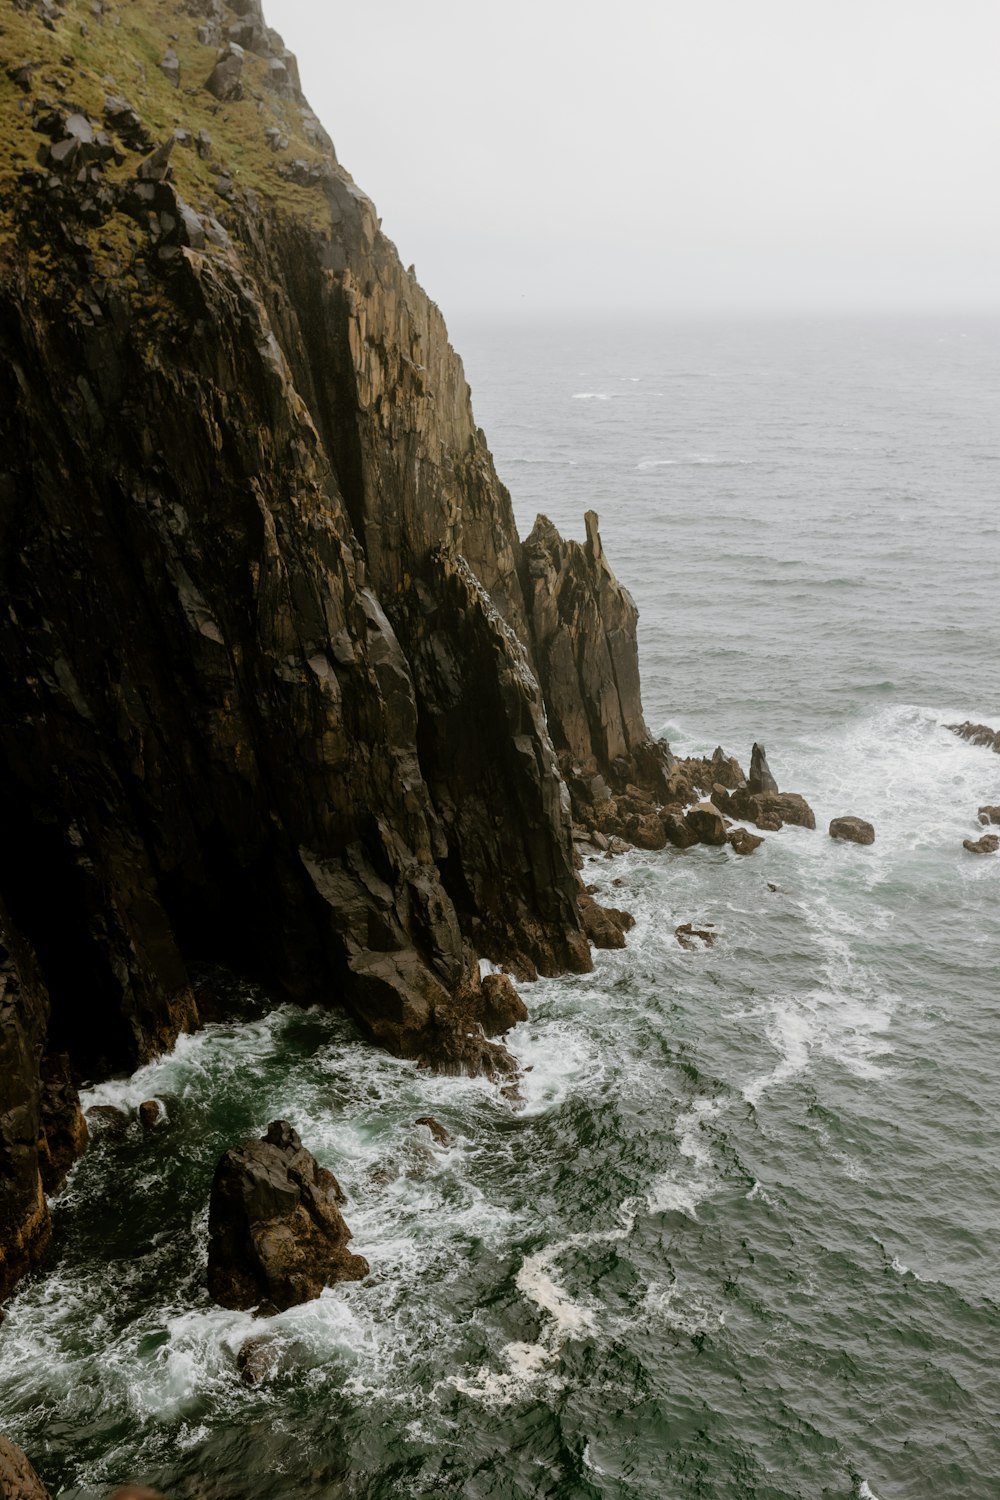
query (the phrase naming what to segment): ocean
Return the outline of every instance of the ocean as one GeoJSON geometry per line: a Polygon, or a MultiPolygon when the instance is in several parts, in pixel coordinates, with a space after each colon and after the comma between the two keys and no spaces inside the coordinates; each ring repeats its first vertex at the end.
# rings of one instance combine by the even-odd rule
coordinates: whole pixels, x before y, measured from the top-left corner
{"type": "Polygon", "coordinates": [[[1000,803],[1000,757],[947,731],[966,718],[1000,727],[1000,521],[1000,321],[983,318],[601,322],[584,325],[455,325],[476,406],[525,535],[539,511],[579,538],[585,509],[598,510],[607,557],[638,603],[646,720],[682,754],[748,751],[760,739],[782,790],[802,791],[817,813],[817,831],[785,827],[748,858],[705,847],[592,859],[585,877],[638,920],[625,951],[596,954],[595,972],[522,987],[532,1016],[510,1038],[525,1067],[525,1108],[514,1111],[489,1083],[431,1077],[364,1044],[341,1015],[281,1006],[243,990],[244,1022],[210,1026],[134,1077],[90,1088],[87,1104],[163,1100],[168,1126],[93,1145],[55,1206],[56,1243],[45,1268],[14,1297],[0,1332],[0,1426],[25,1447],[55,1493],[90,1500],[131,1476],[181,1497],[371,1500],[448,1495],[536,1500],[986,1500],[1000,1492],[1000,857],[967,854],[981,804],[1000,803]],[[221,1150],[285,1116],[350,1194],[345,1214],[373,1275],[264,1323],[211,1306],[203,1289],[208,1183],[221,1150]],[[278,1375],[256,1391],[241,1386],[234,1356],[252,1330],[277,1341],[278,1375]],[[832,842],[825,827],[839,813],[863,816],[877,828],[870,848],[832,842]],[[685,922],[716,935],[711,947],[682,948],[675,929],[685,922]],[[446,1149],[413,1121],[429,1113],[452,1133],[446,1149]]]}

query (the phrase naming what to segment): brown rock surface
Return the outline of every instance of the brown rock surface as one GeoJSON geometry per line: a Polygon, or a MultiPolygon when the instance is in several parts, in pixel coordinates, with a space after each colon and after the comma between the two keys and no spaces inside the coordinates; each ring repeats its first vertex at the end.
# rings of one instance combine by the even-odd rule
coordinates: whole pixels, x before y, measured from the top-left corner
{"type": "Polygon", "coordinates": [[[875,840],[875,831],[872,825],[866,821],[857,817],[845,815],[832,820],[829,826],[829,833],[831,838],[867,845],[873,844],[875,840]]]}
{"type": "Polygon", "coordinates": [[[969,852],[982,855],[994,853],[1000,850],[1000,835],[984,835],[978,840],[965,839],[962,846],[969,852]]]}
{"type": "Polygon", "coordinates": [[[587,894],[581,893],[577,899],[585,932],[592,943],[599,949],[620,949],[626,947],[626,934],[636,923],[630,913],[614,908],[604,907],[587,894]]]}
{"type": "Polygon", "coordinates": [[[961,724],[946,726],[955,734],[973,744],[991,749],[1000,755],[1000,731],[996,731],[988,726],[967,721],[961,724]]]}
{"type": "Polygon", "coordinates": [[[27,1457],[22,1450],[5,1437],[0,1434],[0,1497],[4,1500],[50,1500],[49,1492],[42,1483],[27,1457]]]}
{"type": "Polygon", "coordinates": [[[351,1235],[339,1209],[345,1199],[332,1173],[318,1165],[287,1121],[272,1122],[263,1138],[226,1152],[218,1164],[212,1187],[209,1220],[208,1285],[213,1299],[225,1306],[269,1314],[318,1297],[325,1287],[344,1280],[361,1280],[370,1273],[367,1260],[347,1250],[351,1235]]]}
{"type": "Polygon", "coordinates": [[[1000,806],[994,805],[987,805],[979,808],[978,813],[979,822],[987,826],[991,824],[1000,825],[1000,806]]]}
{"type": "Polygon", "coordinates": [[[726,824],[723,815],[712,802],[705,801],[698,804],[686,813],[685,821],[691,832],[695,834],[700,842],[715,846],[722,846],[726,841],[726,824]]]}
{"type": "Polygon", "coordinates": [[[740,855],[748,855],[763,844],[764,840],[761,836],[752,834],[746,828],[738,827],[729,830],[727,834],[727,840],[736,853],[740,855]]]}

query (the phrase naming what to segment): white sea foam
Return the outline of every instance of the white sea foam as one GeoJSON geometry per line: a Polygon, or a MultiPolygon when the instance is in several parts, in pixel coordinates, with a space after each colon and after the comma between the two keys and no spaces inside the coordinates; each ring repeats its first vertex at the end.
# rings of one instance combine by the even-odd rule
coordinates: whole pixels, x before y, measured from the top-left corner
{"type": "Polygon", "coordinates": [[[590,400],[609,401],[614,398],[608,393],[594,392],[580,392],[574,394],[572,399],[577,400],[590,400]]]}
{"type": "Polygon", "coordinates": [[[879,1500],[879,1498],[872,1490],[866,1480],[861,1480],[859,1486],[858,1494],[859,1500],[879,1500]]]}
{"type": "Polygon", "coordinates": [[[676,1212],[696,1220],[698,1207],[718,1190],[720,1183],[713,1171],[711,1157],[707,1142],[708,1127],[721,1113],[722,1103],[706,1099],[698,1099],[677,1117],[674,1128],[680,1154],[686,1159],[686,1163],[676,1166],[661,1174],[651,1184],[646,1200],[648,1209],[653,1213],[676,1212]]]}

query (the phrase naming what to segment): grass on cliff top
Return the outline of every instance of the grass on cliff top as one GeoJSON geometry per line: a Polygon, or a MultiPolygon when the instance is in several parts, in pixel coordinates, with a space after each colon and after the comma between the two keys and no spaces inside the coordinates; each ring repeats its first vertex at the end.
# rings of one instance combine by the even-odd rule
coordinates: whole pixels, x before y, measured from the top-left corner
{"type": "MultiPolygon", "coordinates": [[[[171,161],[176,191],[196,209],[226,219],[226,204],[213,189],[220,170],[230,175],[238,192],[250,190],[295,218],[322,229],[330,224],[322,191],[285,182],[278,174],[279,163],[300,158],[312,163],[325,157],[305,140],[300,106],[264,88],[267,60],[246,52],[242,78],[244,97],[239,101],[219,103],[204,86],[218,58],[216,49],[197,41],[199,18],[188,13],[179,0],[122,0],[95,17],[90,0],[63,0],[65,14],[50,31],[34,11],[22,12],[9,0],[0,0],[0,107],[4,124],[0,153],[0,267],[19,251],[14,212],[27,189],[20,181],[21,173],[36,165],[38,149],[47,139],[33,128],[32,101],[40,100],[87,114],[97,130],[104,127],[104,101],[110,93],[124,97],[140,117],[155,146],[179,128],[212,136],[212,159],[203,162],[192,147],[175,146],[171,161]],[[28,95],[8,77],[7,70],[23,63],[36,65],[28,95]],[[176,88],[158,66],[170,46],[180,60],[180,85],[176,88]],[[265,140],[265,129],[276,125],[289,140],[288,150],[275,154],[265,140]]],[[[135,243],[137,226],[119,212],[100,227],[80,227],[98,261],[128,257],[135,243]]],[[[132,178],[143,156],[127,150],[119,139],[126,158],[123,167],[107,166],[108,181],[132,178]]]]}

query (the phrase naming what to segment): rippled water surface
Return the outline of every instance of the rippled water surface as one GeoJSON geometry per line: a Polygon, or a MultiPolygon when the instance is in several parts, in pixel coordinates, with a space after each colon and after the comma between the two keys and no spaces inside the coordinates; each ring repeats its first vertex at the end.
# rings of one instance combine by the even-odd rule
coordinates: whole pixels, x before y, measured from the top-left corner
{"type": "Polygon", "coordinates": [[[252,1002],[246,1023],[210,1027],[135,1078],[92,1089],[89,1103],[163,1100],[169,1125],[92,1148],[58,1205],[49,1265],[15,1297],[0,1335],[0,1418],[58,1492],[88,1498],[135,1474],[179,1497],[558,1497],[562,1500],[987,1500],[1000,1477],[1000,1061],[1000,858],[965,854],[981,803],[1000,803],[1000,757],[957,740],[942,726],[959,717],[1000,724],[997,622],[1000,365],[996,323],[955,322],[676,325],[639,329],[457,330],[477,405],[525,531],[538,509],[579,537],[585,508],[598,509],[607,553],[641,605],[646,717],[683,752],[747,751],[762,737],[780,784],[810,798],[820,831],[785,828],[748,859],[706,847],[593,861],[586,877],[638,918],[625,952],[598,955],[594,974],[526,986],[531,1019],[511,1036],[526,1072],[527,1107],[516,1113],[484,1082],[432,1078],[365,1046],[340,1016],[252,1002]],[[220,1151],[285,1115],[350,1194],[347,1218],[374,1274],[262,1325],[281,1347],[278,1377],[256,1392],[240,1385],[234,1359],[254,1320],[210,1306],[203,1287],[208,1185],[220,1151]],[[822,830],[845,811],[876,824],[873,848],[834,844],[822,830]],[[674,935],[683,921],[718,933],[711,949],[685,952],[674,935]],[[413,1120],[430,1112],[450,1129],[454,1145],[441,1150],[413,1120]]]}

